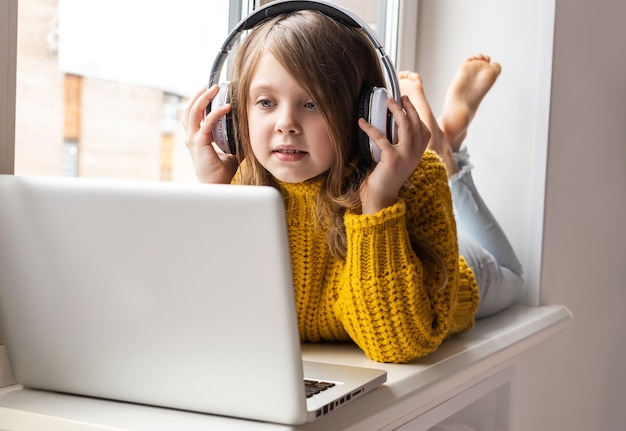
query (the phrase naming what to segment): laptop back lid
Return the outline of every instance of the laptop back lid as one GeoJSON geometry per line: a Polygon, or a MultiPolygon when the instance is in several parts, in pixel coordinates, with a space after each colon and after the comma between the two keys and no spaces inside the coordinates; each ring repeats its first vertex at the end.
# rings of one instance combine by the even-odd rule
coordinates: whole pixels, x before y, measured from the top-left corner
{"type": "Polygon", "coordinates": [[[0,317],[14,374],[23,386],[276,422],[299,423],[306,419],[301,356],[294,303],[287,232],[282,197],[274,188],[224,185],[180,184],[101,180],[0,176],[0,317]]]}

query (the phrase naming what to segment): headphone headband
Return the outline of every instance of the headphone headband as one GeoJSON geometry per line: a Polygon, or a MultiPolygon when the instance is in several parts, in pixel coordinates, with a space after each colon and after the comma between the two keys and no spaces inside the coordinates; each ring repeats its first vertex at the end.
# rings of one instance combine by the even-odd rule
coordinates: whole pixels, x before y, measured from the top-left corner
{"type": "Polygon", "coordinates": [[[332,5],[325,3],[308,0],[283,0],[269,3],[257,9],[256,12],[240,22],[242,26],[241,30],[249,30],[265,19],[271,18],[279,15],[283,13],[288,13],[303,9],[308,10],[316,10],[351,27],[360,28],[362,27],[357,17],[348,10],[342,10],[337,6],[332,5]]]}
{"type": "Polygon", "coordinates": [[[257,9],[238,23],[228,35],[213,63],[208,87],[218,83],[223,65],[230,51],[239,38],[241,33],[254,27],[264,21],[282,14],[302,10],[315,10],[348,26],[362,29],[378,52],[387,76],[393,98],[399,102],[401,93],[394,66],[384,50],[381,42],[372,29],[362,20],[349,10],[322,0],[276,0],[257,9]]]}

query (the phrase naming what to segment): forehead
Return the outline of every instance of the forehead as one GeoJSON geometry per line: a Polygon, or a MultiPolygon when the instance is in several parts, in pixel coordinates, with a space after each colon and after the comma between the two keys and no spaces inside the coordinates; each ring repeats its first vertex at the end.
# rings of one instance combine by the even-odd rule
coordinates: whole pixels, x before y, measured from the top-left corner
{"type": "Polygon", "coordinates": [[[284,67],[277,59],[272,53],[266,50],[260,54],[257,61],[252,74],[252,80],[260,80],[265,74],[269,77],[276,74],[282,75],[283,74],[290,74],[284,67]]]}
{"type": "Polygon", "coordinates": [[[258,61],[251,76],[250,86],[250,90],[261,87],[275,87],[278,89],[292,90],[296,88],[302,89],[302,87],[296,78],[278,61],[274,55],[267,51],[260,56],[258,61]]]}

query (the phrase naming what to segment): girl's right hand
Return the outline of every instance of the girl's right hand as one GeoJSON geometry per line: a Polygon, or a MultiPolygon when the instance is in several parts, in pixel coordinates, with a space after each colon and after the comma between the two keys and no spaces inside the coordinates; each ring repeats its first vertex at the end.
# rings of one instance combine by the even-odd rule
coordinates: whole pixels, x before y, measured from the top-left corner
{"type": "Polygon", "coordinates": [[[226,104],[204,117],[205,108],[218,93],[219,86],[215,85],[210,88],[199,91],[191,100],[186,108],[183,120],[183,126],[186,132],[186,144],[191,156],[196,174],[200,182],[211,183],[221,183],[226,184],[230,183],[237,169],[238,165],[236,156],[225,153],[214,144],[213,140],[212,131],[219,118],[227,114],[231,108],[230,104],[226,104]]]}
{"type": "Polygon", "coordinates": [[[391,97],[387,105],[396,122],[398,134],[398,142],[394,145],[388,140],[386,135],[377,129],[363,118],[359,118],[359,127],[373,140],[380,150],[380,159],[361,186],[361,198],[362,214],[369,214],[375,213],[393,204],[397,201],[402,186],[418,166],[431,136],[430,132],[425,124],[421,119],[416,109],[407,96],[402,96],[401,100],[402,106],[391,97]]]}

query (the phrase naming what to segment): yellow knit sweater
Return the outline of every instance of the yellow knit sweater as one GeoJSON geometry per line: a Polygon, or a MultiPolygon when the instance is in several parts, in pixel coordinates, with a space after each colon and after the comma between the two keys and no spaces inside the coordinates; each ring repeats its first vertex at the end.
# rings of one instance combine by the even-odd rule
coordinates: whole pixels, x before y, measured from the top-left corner
{"type": "Polygon", "coordinates": [[[402,189],[398,202],[376,214],[366,216],[349,211],[344,218],[348,242],[346,260],[334,258],[327,247],[325,229],[315,222],[313,209],[321,189],[321,178],[298,184],[279,184],[285,197],[299,330],[302,341],[353,340],[371,359],[381,362],[403,363],[432,352],[451,334],[472,329],[479,299],[477,286],[472,272],[463,258],[459,256],[456,229],[446,171],[435,153],[427,152],[410,179],[415,189],[402,189]],[[425,244],[438,255],[447,268],[448,282],[442,286],[443,274],[438,263],[427,254],[414,252],[411,242],[425,244]]]}

